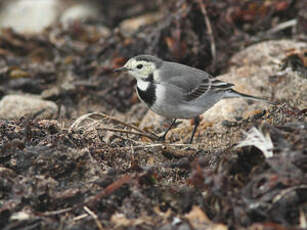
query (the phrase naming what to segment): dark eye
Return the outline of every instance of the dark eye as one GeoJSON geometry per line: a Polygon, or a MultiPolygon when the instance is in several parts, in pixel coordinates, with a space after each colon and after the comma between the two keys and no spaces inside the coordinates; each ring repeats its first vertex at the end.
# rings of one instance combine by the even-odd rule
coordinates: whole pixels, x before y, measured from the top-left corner
{"type": "Polygon", "coordinates": [[[143,68],[143,65],[142,64],[139,64],[135,67],[139,69],[143,68]]]}

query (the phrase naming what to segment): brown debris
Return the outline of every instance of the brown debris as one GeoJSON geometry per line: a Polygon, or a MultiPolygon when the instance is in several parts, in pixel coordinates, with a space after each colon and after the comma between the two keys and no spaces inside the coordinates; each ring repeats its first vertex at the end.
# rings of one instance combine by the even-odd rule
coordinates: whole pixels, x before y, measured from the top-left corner
{"type": "MultiPolygon", "coordinates": [[[[189,138],[190,130],[177,127],[170,132],[168,142],[159,142],[157,133],[162,131],[163,124],[144,130],[137,127],[147,108],[139,106],[134,89],[135,80],[127,75],[114,74],[113,69],[122,65],[130,57],[143,53],[156,55],[164,59],[173,60],[206,70],[215,76],[229,69],[231,55],[249,45],[260,41],[285,38],[306,41],[306,1],[285,0],[267,1],[232,0],[220,1],[189,0],[145,1],[130,0],[124,1],[105,1],[101,10],[104,16],[103,21],[87,23],[78,22],[67,28],[55,24],[38,35],[22,35],[8,28],[0,32],[0,99],[11,94],[32,94],[53,102],[60,108],[57,114],[49,120],[39,118],[42,111],[13,120],[6,119],[0,120],[0,229],[164,229],[264,229],[306,229],[307,197],[307,145],[306,108],[297,107],[298,103],[286,101],[270,107],[264,112],[255,111],[233,121],[224,121],[219,129],[215,129],[213,122],[203,121],[193,144],[183,144],[185,138],[189,138]],[[268,155],[254,142],[243,147],[236,147],[253,127],[269,139],[273,146],[268,155]],[[158,11],[159,18],[138,28],[135,32],[126,33],[118,27],[124,19],[132,19],[158,11]],[[103,22],[112,29],[109,36],[96,28],[103,22]]],[[[306,50],[289,50],[280,71],[294,70],[306,79],[306,50]]],[[[281,75],[271,79],[277,84],[283,80],[281,75]]],[[[265,139],[257,143],[265,143],[265,139]]]]}

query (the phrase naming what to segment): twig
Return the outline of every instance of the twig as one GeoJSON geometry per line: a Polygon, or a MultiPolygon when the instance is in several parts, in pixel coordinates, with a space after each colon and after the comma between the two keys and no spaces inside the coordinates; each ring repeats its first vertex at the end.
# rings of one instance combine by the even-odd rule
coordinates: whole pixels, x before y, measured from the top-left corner
{"type": "MultiPolygon", "coordinates": [[[[140,132],[143,133],[144,133],[144,130],[140,129],[137,127],[133,125],[122,121],[117,119],[117,118],[109,116],[105,114],[102,115],[106,118],[114,121],[125,126],[140,132]]],[[[150,132],[148,132],[154,136],[158,136],[155,134],[150,132]]]]}
{"type": "Polygon", "coordinates": [[[103,230],[104,229],[98,218],[98,216],[86,206],[83,207],[86,212],[94,219],[97,226],[99,230],[103,230]]]}
{"type": "Polygon", "coordinates": [[[133,179],[132,176],[128,175],[125,175],[123,176],[111,184],[109,185],[103,190],[94,196],[89,198],[88,200],[83,203],[87,204],[91,204],[91,203],[101,199],[102,198],[110,194],[118,189],[123,185],[128,183],[133,179]]]}
{"type": "Polygon", "coordinates": [[[72,210],[74,208],[70,207],[72,208],[68,208],[52,211],[48,211],[41,214],[44,216],[49,216],[61,214],[72,210]]]}
{"type": "Polygon", "coordinates": [[[132,142],[136,144],[141,144],[142,142],[134,140],[131,138],[126,137],[115,134],[112,135],[119,138],[121,138],[123,140],[127,140],[132,142]]]}
{"type": "MultiPolygon", "coordinates": [[[[69,131],[71,131],[80,125],[84,120],[89,119],[93,120],[95,116],[102,118],[108,119],[114,121],[127,127],[135,130],[139,132],[144,134],[143,136],[147,135],[144,130],[142,130],[135,126],[119,120],[117,118],[107,115],[103,113],[97,113],[93,112],[95,113],[89,113],[84,115],[80,117],[70,126],[69,131]]],[[[152,136],[148,138],[152,138],[155,137],[156,139],[159,138],[157,135],[151,132],[149,132],[145,131],[151,135],[152,136]]]]}
{"type": "MultiPolygon", "coordinates": [[[[97,216],[88,208],[86,206],[106,196],[107,196],[118,189],[123,185],[128,183],[132,181],[133,177],[129,175],[125,175],[120,178],[108,186],[103,190],[97,194],[91,197],[84,202],[75,204],[74,206],[69,208],[52,211],[41,213],[39,213],[39,215],[46,216],[58,215],[72,210],[77,208],[80,207],[84,206],[85,211],[86,211],[96,220],[94,216],[96,216],[97,220],[98,220],[97,216]]],[[[96,221],[96,223],[100,230],[104,229],[103,228],[102,225],[100,229],[96,221]]],[[[84,218],[83,215],[82,217],[78,217],[80,218],[84,218]]],[[[99,223],[101,226],[100,222],[99,223]]]]}
{"type": "Polygon", "coordinates": [[[294,19],[281,23],[267,31],[267,34],[273,34],[280,31],[289,28],[287,27],[292,27],[297,25],[297,19],[294,19]]]}
{"type": "Polygon", "coordinates": [[[77,118],[70,127],[69,126],[68,132],[72,132],[72,130],[76,129],[84,120],[89,119],[90,119],[91,116],[95,114],[93,113],[89,113],[84,115],[83,115],[77,118]]]}
{"type": "Polygon", "coordinates": [[[102,127],[104,128],[97,128],[97,130],[105,130],[109,131],[118,132],[130,134],[138,135],[147,137],[153,140],[155,140],[159,139],[155,136],[151,136],[153,135],[142,132],[136,132],[122,129],[108,128],[102,127]]]}
{"type": "Polygon", "coordinates": [[[134,160],[135,151],[134,150],[133,146],[132,145],[130,146],[131,152],[131,159],[134,160]]]}
{"type": "Polygon", "coordinates": [[[306,229],[307,228],[307,224],[306,217],[304,212],[300,207],[299,212],[299,220],[300,224],[299,225],[302,229],[306,229]]]}
{"type": "Polygon", "coordinates": [[[91,151],[88,151],[90,150],[86,148],[87,151],[86,152],[89,156],[91,163],[92,167],[96,169],[102,176],[103,172],[103,171],[101,167],[99,167],[100,165],[94,157],[92,156],[91,151]]]}
{"type": "Polygon", "coordinates": [[[77,221],[85,218],[89,215],[85,213],[83,214],[73,218],[74,221],[77,221]]]}
{"type": "MultiPolygon", "coordinates": [[[[150,144],[146,145],[142,144],[143,145],[132,146],[134,149],[139,148],[146,148],[163,147],[187,147],[206,146],[205,142],[204,144],[185,144],[181,143],[183,144],[175,143],[174,144],[168,143],[158,143],[156,144],[150,144]]],[[[128,146],[124,146],[126,147],[119,147],[120,149],[131,148],[128,146]]]]}
{"type": "Polygon", "coordinates": [[[208,34],[209,36],[211,48],[211,52],[213,61],[213,65],[215,65],[216,61],[216,49],[215,40],[213,35],[213,31],[211,26],[210,19],[209,19],[205,4],[201,1],[203,0],[198,0],[198,2],[200,6],[202,13],[204,16],[207,29],[208,34]]]}

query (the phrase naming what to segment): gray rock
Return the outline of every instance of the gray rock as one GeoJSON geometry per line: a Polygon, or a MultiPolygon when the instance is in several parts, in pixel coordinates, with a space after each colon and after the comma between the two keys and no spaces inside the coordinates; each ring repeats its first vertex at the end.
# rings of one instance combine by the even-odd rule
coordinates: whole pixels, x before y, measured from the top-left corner
{"type": "Polygon", "coordinates": [[[99,19],[100,14],[98,6],[94,4],[92,4],[88,2],[82,2],[71,6],[65,10],[62,14],[60,18],[60,22],[68,26],[71,22],[78,21],[82,21],[88,19],[99,19]]]}
{"type": "MultiPolygon", "coordinates": [[[[84,1],[74,4],[73,4],[63,11],[63,12],[59,20],[62,24],[65,29],[69,28],[73,23],[78,22],[83,22],[89,20],[100,21],[103,16],[101,13],[101,4],[96,4],[93,2],[84,1]]],[[[98,22],[95,26],[89,27],[87,29],[94,34],[98,32],[104,37],[106,37],[110,35],[110,29],[98,22]]]]}
{"type": "MultiPolygon", "coordinates": [[[[235,84],[235,89],[239,92],[261,97],[271,98],[271,100],[285,102],[300,109],[307,108],[307,82],[306,78],[301,77],[300,74],[290,69],[286,71],[281,71],[282,60],[284,60],[289,50],[302,50],[307,48],[307,43],[299,42],[288,40],[282,40],[278,41],[268,41],[253,45],[234,55],[231,59],[232,66],[229,72],[217,78],[235,84]]],[[[224,120],[234,120],[236,116],[246,118],[267,108],[272,105],[261,102],[254,102],[248,105],[246,100],[242,99],[227,99],[219,102],[211,109],[207,112],[203,114],[205,120],[213,122],[220,122],[224,120]]]]}
{"type": "Polygon", "coordinates": [[[0,28],[4,28],[11,27],[16,31],[22,33],[38,33],[48,26],[49,26],[56,21],[59,15],[60,11],[61,1],[57,0],[45,0],[41,1],[35,0],[16,0],[14,1],[8,1],[0,11],[0,28]]]}
{"type": "Polygon", "coordinates": [[[154,23],[158,21],[162,18],[162,14],[158,12],[153,12],[155,13],[150,13],[142,15],[129,19],[127,19],[121,22],[119,26],[121,31],[127,35],[130,35],[134,33],[138,29],[142,26],[145,26],[154,23]]]}
{"type": "Polygon", "coordinates": [[[58,106],[53,102],[40,99],[38,96],[28,95],[8,95],[3,97],[0,103],[0,119],[19,119],[24,116],[29,116],[33,115],[38,112],[44,110],[44,112],[37,117],[46,119],[51,118],[57,114],[58,110],[58,106]]]}

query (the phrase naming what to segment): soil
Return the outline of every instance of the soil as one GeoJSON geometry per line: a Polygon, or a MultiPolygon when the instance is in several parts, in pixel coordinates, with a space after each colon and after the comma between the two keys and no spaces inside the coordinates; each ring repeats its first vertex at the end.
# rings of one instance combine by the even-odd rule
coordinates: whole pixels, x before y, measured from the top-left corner
{"type": "MultiPolygon", "coordinates": [[[[111,28],[111,35],[102,38],[98,30],[93,30],[95,23],[76,23],[67,29],[56,24],[38,35],[21,35],[8,28],[0,34],[0,97],[13,93],[38,95],[57,104],[60,109],[53,119],[43,120],[36,114],[13,120],[0,120],[0,229],[10,230],[57,229],[164,229],[306,229],[307,201],[307,134],[306,111],[285,102],[270,106],[267,111],[233,122],[225,121],[218,130],[210,126],[202,127],[193,145],[183,144],[179,137],[163,143],[156,140],[155,133],[162,131],[163,127],[152,130],[140,130],[136,127],[145,113],[144,107],[138,107],[138,101],[134,90],[135,80],[113,72],[114,68],[121,66],[128,58],[141,53],[147,53],[207,70],[214,76],[227,71],[230,56],[255,42],[285,38],[306,41],[306,1],[285,0],[271,1],[187,1],[159,1],[155,4],[129,0],[126,7],[136,9],[119,15],[118,10],[122,1],[108,1],[104,9],[106,25],[111,28]],[[131,35],[125,36],[117,27],[121,21],[154,10],[160,10],[165,16],[160,21],[140,28],[131,35]],[[273,156],[269,156],[258,146],[236,147],[245,137],[243,133],[255,127],[273,143],[273,156]],[[269,29],[294,18],[297,19],[296,29],[290,28],[273,32],[269,29]]],[[[306,78],[306,52],[286,61],[285,65],[302,73],[306,78]]],[[[186,130],[187,139],[191,130],[186,130]]]]}

